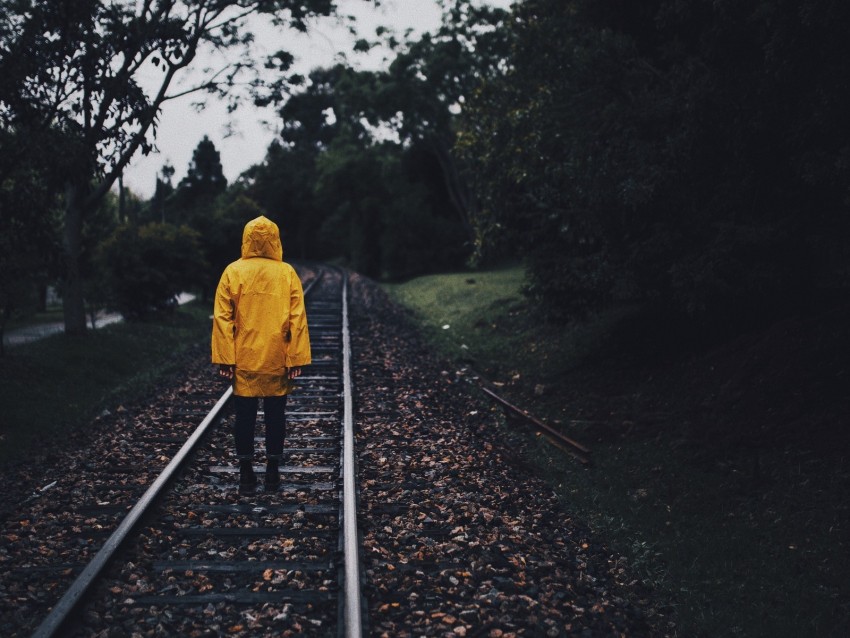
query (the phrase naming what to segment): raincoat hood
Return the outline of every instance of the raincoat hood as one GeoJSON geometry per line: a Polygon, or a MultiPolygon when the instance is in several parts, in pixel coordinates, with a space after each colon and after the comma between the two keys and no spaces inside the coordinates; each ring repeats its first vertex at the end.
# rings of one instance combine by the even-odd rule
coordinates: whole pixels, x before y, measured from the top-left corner
{"type": "Polygon", "coordinates": [[[248,222],[244,228],[241,249],[241,257],[245,259],[259,257],[282,261],[282,248],[278,225],[263,215],[248,222]]]}

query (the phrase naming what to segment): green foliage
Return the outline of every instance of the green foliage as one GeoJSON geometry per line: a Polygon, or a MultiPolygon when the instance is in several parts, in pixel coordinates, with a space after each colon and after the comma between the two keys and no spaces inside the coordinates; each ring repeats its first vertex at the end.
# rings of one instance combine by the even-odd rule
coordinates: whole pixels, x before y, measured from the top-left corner
{"type": "MultiPolygon", "coordinates": [[[[202,218],[209,214],[215,199],[227,189],[227,181],[224,175],[219,153],[214,144],[208,137],[204,136],[195,149],[185,177],[181,180],[172,196],[168,200],[169,216],[167,221],[176,225],[186,224],[198,228],[203,223],[202,218]]],[[[163,184],[163,190],[168,188],[163,184]]]]}
{"type": "Polygon", "coordinates": [[[314,203],[313,185],[316,179],[316,161],[318,152],[308,146],[295,145],[285,146],[276,142],[269,149],[263,163],[253,167],[246,172],[245,194],[257,203],[265,212],[267,216],[279,225],[285,258],[324,258],[318,244],[318,229],[322,223],[323,213],[314,203]]]}
{"type": "MultiPolygon", "coordinates": [[[[252,175],[259,170],[255,167],[243,179],[228,187],[222,169],[219,152],[205,135],[196,148],[184,178],[175,189],[171,183],[175,170],[170,164],[165,164],[157,178],[156,191],[141,213],[141,224],[162,224],[191,228],[196,234],[196,241],[206,266],[190,283],[199,286],[205,299],[212,294],[226,265],[239,258],[242,232],[246,222],[261,215],[269,215],[265,207],[253,200],[247,191],[247,184],[253,180],[252,175]]],[[[111,268],[110,264],[104,264],[105,269],[111,268]]]]}
{"type": "Polygon", "coordinates": [[[343,258],[354,268],[372,276],[396,278],[461,264],[467,252],[462,224],[453,211],[442,167],[429,145],[422,142],[375,141],[363,121],[370,118],[380,121],[375,109],[382,81],[376,73],[356,72],[339,65],[329,69],[317,69],[311,73],[309,85],[280,108],[284,123],[281,142],[270,147],[265,162],[246,173],[246,194],[259,203],[282,228],[285,254],[316,259],[343,258]]]}
{"type": "MultiPolygon", "coordinates": [[[[287,254],[319,259],[341,258],[360,271],[376,277],[399,278],[460,265],[471,252],[469,218],[477,203],[468,188],[466,169],[452,152],[457,114],[467,95],[485,78],[494,77],[507,51],[505,31],[500,28],[507,14],[501,10],[460,0],[441,3],[444,11],[443,24],[432,34],[426,34],[414,41],[400,41],[388,29],[378,28],[376,37],[395,52],[394,59],[386,71],[357,71],[341,64],[311,71],[302,90],[292,95],[280,108],[281,140],[270,148],[265,162],[246,173],[246,193],[281,224],[287,254]]],[[[369,51],[377,42],[361,40],[355,48],[369,51]]]]}
{"type": "MultiPolygon", "coordinates": [[[[80,267],[84,282],[84,293],[87,312],[93,328],[97,312],[108,306],[110,299],[110,286],[109,267],[104,265],[98,255],[99,248],[116,230],[120,223],[121,194],[109,192],[84,221],[80,255],[80,267]]],[[[124,198],[128,198],[125,193],[124,198]]]]}
{"type": "Polygon", "coordinates": [[[442,171],[432,154],[417,146],[407,150],[399,157],[391,155],[384,159],[382,179],[389,187],[387,199],[383,204],[383,225],[381,237],[382,255],[382,277],[389,279],[401,279],[425,273],[457,269],[463,264],[469,252],[464,227],[452,209],[442,181],[442,171]]]}
{"type": "Polygon", "coordinates": [[[465,254],[463,228],[450,211],[444,195],[434,195],[434,185],[427,182],[427,167],[422,164],[422,156],[392,144],[382,144],[363,147],[355,142],[338,139],[318,159],[314,197],[317,208],[323,211],[323,221],[318,233],[320,252],[325,255],[342,254],[353,268],[372,277],[399,278],[461,265],[465,254]]]}
{"type": "Polygon", "coordinates": [[[440,167],[449,202],[467,234],[467,241],[473,240],[471,221],[476,215],[478,203],[470,189],[470,169],[452,150],[455,143],[457,114],[465,102],[481,83],[498,76],[500,68],[508,52],[509,33],[504,27],[506,12],[486,5],[476,6],[466,0],[453,0],[443,3],[442,25],[432,34],[426,33],[417,41],[405,43],[385,72],[375,74],[371,81],[367,107],[362,112],[372,125],[387,127],[394,131],[403,143],[415,145],[431,154],[440,167]]]}
{"type": "Polygon", "coordinates": [[[111,304],[127,319],[140,319],[173,309],[175,295],[200,283],[207,268],[200,246],[198,233],[184,226],[178,227],[169,224],[152,223],[142,226],[122,225],[100,247],[98,257],[111,304]]]}
{"type": "Polygon", "coordinates": [[[42,292],[59,270],[56,256],[60,251],[60,219],[57,213],[58,203],[51,174],[40,169],[47,149],[40,148],[37,138],[34,146],[29,145],[34,141],[21,129],[4,130],[0,129],[0,160],[0,337],[6,323],[16,314],[30,312],[39,307],[42,292]],[[34,224],[33,219],[40,219],[42,223],[34,224]]]}
{"type": "Polygon", "coordinates": [[[382,261],[380,241],[383,225],[381,212],[388,199],[384,181],[372,179],[381,172],[379,152],[377,148],[372,149],[362,148],[349,140],[339,139],[317,161],[316,204],[326,212],[325,224],[320,230],[320,239],[328,251],[342,250],[347,260],[355,270],[374,277],[379,276],[382,261]]]}
{"type": "Polygon", "coordinates": [[[457,149],[476,166],[476,190],[483,205],[474,221],[478,254],[482,260],[511,246],[529,262],[533,291],[553,314],[584,312],[616,298],[651,300],[667,308],[707,318],[734,317],[739,320],[804,305],[818,291],[847,288],[848,205],[850,140],[843,132],[843,115],[850,107],[850,85],[835,80],[848,74],[850,9],[837,4],[745,2],[736,4],[658,0],[652,3],[530,0],[516,5],[510,25],[515,43],[504,77],[486,82],[466,108],[457,149]]]}
{"type": "Polygon", "coordinates": [[[147,203],[142,212],[140,219],[136,220],[139,223],[145,223],[155,221],[159,221],[164,223],[167,219],[172,219],[172,214],[170,210],[175,189],[172,183],[172,179],[176,170],[170,163],[166,162],[163,166],[156,178],[154,195],[147,203]]]}
{"type": "MultiPolygon", "coordinates": [[[[191,0],[137,3],[104,1],[0,0],[0,132],[22,130],[34,136],[26,141],[37,143],[49,135],[62,136],[62,143],[44,148],[61,148],[63,152],[46,154],[45,173],[61,176],[64,197],[64,290],[66,332],[81,333],[85,330],[82,275],[80,264],[81,237],[84,220],[98,205],[138,150],[147,155],[153,148],[156,121],[165,101],[181,95],[205,92],[228,98],[231,110],[245,99],[275,102],[291,78],[283,75],[272,83],[265,82],[249,21],[262,15],[274,23],[305,31],[308,17],[333,14],[335,7],[330,0],[262,0],[248,4],[235,1],[196,2],[191,0]],[[190,69],[202,47],[234,53],[218,68],[190,69]],[[188,81],[177,90],[173,90],[183,77],[188,81]]],[[[287,53],[276,52],[268,63],[279,68],[287,67],[287,53]]],[[[0,154],[15,154],[4,145],[0,154]]]]}
{"type": "Polygon", "coordinates": [[[250,198],[239,185],[235,185],[226,192],[217,198],[213,208],[208,215],[198,220],[193,229],[197,231],[207,266],[203,271],[200,282],[205,295],[211,297],[226,266],[240,257],[242,235],[245,223],[261,215],[267,215],[266,211],[250,198]]]}

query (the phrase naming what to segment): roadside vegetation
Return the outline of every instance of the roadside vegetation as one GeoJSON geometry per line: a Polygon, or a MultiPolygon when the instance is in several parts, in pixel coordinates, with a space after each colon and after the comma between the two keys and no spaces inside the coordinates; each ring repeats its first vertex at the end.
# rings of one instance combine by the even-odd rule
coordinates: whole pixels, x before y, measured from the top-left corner
{"type": "Polygon", "coordinates": [[[843,363],[834,348],[847,352],[846,308],[807,317],[808,328],[791,319],[736,338],[701,339],[682,325],[676,328],[631,306],[612,309],[566,324],[547,323],[523,294],[524,272],[517,267],[481,272],[427,276],[387,288],[393,298],[409,308],[434,347],[469,378],[475,371],[495,383],[500,394],[592,449],[593,466],[584,467],[528,429],[504,421],[495,405],[494,435],[521,441],[524,458],[551,484],[566,506],[624,555],[634,576],[648,583],[676,612],[682,636],[839,636],[848,632],[848,508],[845,497],[850,484],[846,461],[848,438],[841,425],[848,406],[839,384],[843,363]],[[816,387],[819,404],[804,413],[798,394],[809,394],[816,387]],[[819,346],[811,344],[812,328],[817,327],[819,346]]]}
{"type": "Polygon", "coordinates": [[[6,326],[6,331],[11,331],[17,329],[31,326],[58,323],[62,323],[63,316],[61,307],[51,306],[42,311],[34,311],[12,317],[6,326]]]}
{"type": "Polygon", "coordinates": [[[54,335],[40,340],[10,348],[0,362],[0,404],[4,407],[0,422],[0,463],[24,461],[37,454],[60,448],[68,438],[105,409],[114,410],[124,403],[144,396],[154,390],[161,379],[185,367],[187,354],[197,350],[199,343],[205,343],[209,336],[209,307],[194,301],[152,321],[113,324],[81,336],[54,335]]]}

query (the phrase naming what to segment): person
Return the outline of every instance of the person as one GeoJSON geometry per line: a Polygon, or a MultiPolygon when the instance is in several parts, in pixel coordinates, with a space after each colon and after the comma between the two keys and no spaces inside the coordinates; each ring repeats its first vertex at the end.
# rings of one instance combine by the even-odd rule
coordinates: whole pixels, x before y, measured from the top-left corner
{"type": "Polygon", "coordinates": [[[242,235],[241,258],[225,267],[215,294],[211,347],[213,364],[218,364],[220,375],[233,383],[235,410],[234,441],[240,468],[240,491],[253,490],[258,482],[253,470],[254,434],[260,398],[262,398],[265,415],[266,489],[274,489],[280,484],[279,466],[286,430],[286,398],[293,388],[293,380],[300,376],[302,367],[311,363],[310,341],[301,282],[293,267],[284,261],[278,225],[262,215],[246,224],[242,235]]]}

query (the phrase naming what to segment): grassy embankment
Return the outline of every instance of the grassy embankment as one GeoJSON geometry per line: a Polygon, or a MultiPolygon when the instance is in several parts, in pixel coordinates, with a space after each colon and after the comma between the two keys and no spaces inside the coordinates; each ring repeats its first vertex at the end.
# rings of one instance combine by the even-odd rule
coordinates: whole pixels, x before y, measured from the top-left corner
{"type": "Polygon", "coordinates": [[[29,326],[60,322],[63,322],[63,312],[61,306],[49,307],[46,311],[38,312],[24,316],[14,316],[9,321],[5,328],[7,333],[15,329],[29,326]]]}
{"type": "MultiPolygon", "coordinates": [[[[845,404],[814,399],[822,423],[806,432],[806,410],[797,415],[789,398],[800,387],[793,365],[778,366],[771,346],[776,333],[739,338],[731,343],[703,343],[673,326],[653,325],[635,309],[617,309],[584,322],[557,327],[538,320],[521,294],[522,274],[517,267],[493,271],[423,277],[404,284],[385,286],[393,298],[413,310],[427,337],[459,368],[466,363],[502,385],[503,395],[591,448],[595,464],[587,469],[529,432],[527,450],[534,464],[570,508],[628,560],[634,574],[655,588],[659,598],[674,606],[681,636],[848,636],[848,508],[845,500],[850,478],[845,462],[846,436],[826,428],[835,415],[828,407],[845,404]],[[769,429],[770,419],[794,426],[769,429]],[[754,386],[777,389],[775,393],[752,390],[754,386]]],[[[793,341],[794,328],[785,327],[781,343],[793,341]]],[[[788,358],[810,359],[802,345],[788,358]]],[[[828,372],[833,382],[844,373],[840,367],[828,372]]],[[[829,342],[818,345],[828,353],[829,342]]]]}
{"type": "Polygon", "coordinates": [[[0,464],[25,457],[31,452],[42,449],[52,441],[60,442],[70,429],[83,425],[101,411],[141,397],[150,392],[158,381],[182,366],[181,354],[209,337],[209,308],[196,302],[180,307],[173,315],[149,322],[111,325],[88,333],[82,337],[68,337],[61,333],[41,340],[7,349],[5,357],[0,358],[0,464]]]}

